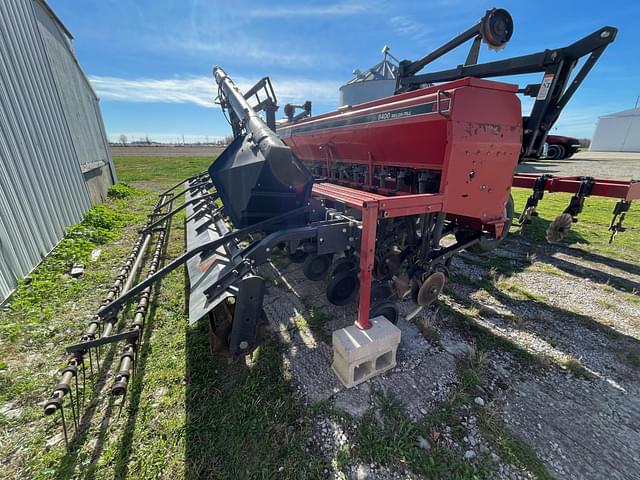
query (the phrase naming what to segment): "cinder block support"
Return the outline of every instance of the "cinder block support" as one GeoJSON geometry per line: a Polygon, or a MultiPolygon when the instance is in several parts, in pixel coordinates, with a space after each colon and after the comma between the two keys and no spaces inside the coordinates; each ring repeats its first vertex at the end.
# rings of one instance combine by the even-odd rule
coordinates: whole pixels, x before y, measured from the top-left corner
{"type": "Polygon", "coordinates": [[[393,368],[396,364],[396,354],[401,335],[401,330],[381,315],[371,320],[371,328],[364,331],[353,325],[333,332],[333,359],[332,368],[346,388],[350,388],[371,378],[393,368]]]}

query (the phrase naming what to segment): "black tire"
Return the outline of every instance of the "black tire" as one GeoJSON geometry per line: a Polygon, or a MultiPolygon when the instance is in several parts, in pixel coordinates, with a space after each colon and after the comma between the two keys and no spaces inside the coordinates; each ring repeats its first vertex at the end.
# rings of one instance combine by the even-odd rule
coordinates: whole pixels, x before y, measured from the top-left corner
{"type": "Polygon", "coordinates": [[[564,144],[566,145],[562,145],[562,146],[564,150],[563,156],[561,158],[563,159],[567,159],[573,156],[576,152],[570,145],[564,144]]]}
{"type": "Polygon", "coordinates": [[[378,302],[373,304],[370,309],[370,318],[374,318],[378,316],[383,316],[393,324],[397,324],[399,316],[399,310],[397,306],[394,302],[390,301],[384,301],[382,302],[378,302]]]}
{"type": "Polygon", "coordinates": [[[343,257],[335,261],[332,266],[330,276],[332,278],[339,274],[343,272],[353,271],[357,273],[358,265],[355,259],[343,257]]]}
{"type": "Polygon", "coordinates": [[[563,146],[557,144],[553,144],[548,146],[547,151],[546,158],[551,160],[555,160],[563,158],[564,152],[564,147],[561,147],[563,146]]]}
{"type": "Polygon", "coordinates": [[[359,288],[359,280],[357,274],[352,271],[343,271],[330,279],[327,286],[326,294],[329,301],[331,303],[338,306],[343,306],[349,303],[353,299],[359,288]]]}
{"type": "Polygon", "coordinates": [[[314,254],[308,254],[304,260],[303,267],[303,272],[307,279],[314,281],[319,281],[325,276],[331,265],[333,255],[331,254],[318,255],[314,254]]]}
{"type": "MultiPolygon", "coordinates": [[[[483,239],[467,248],[469,252],[480,255],[490,252],[499,246],[506,237],[507,236],[514,217],[514,202],[511,193],[505,205],[505,212],[506,220],[502,234],[498,239],[489,238],[483,239]]],[[[461,230],[455,234],[457,242],[464,243],[474,237],[473,236],[477,235],[477,232],[466,230],[461,230]]]]}

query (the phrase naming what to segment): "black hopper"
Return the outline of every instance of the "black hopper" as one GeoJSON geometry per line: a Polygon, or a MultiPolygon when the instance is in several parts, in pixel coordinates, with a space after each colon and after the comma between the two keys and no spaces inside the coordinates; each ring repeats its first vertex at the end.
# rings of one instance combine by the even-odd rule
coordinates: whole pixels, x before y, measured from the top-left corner
{"type": "Polygon", "coordinates": [[[311,175],[304,166],[295,156],[289,147],[270,142],[265,138],[258,147],[247,135],[240,135],[233,141],[209,168],[210,177],[222,201],[226,213],[237,228],[243,228],[306,205],[309,200],[313,181],[311,175]]]}

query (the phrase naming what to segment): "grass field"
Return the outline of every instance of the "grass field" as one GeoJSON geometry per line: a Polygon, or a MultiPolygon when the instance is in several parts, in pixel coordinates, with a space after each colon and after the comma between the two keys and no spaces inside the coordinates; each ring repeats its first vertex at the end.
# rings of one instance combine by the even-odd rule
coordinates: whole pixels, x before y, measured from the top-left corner
{"type": "MultiPolygon", "coordinates": [[[[77,339],[111,285],[115,271],[129,251],[138,226],[142,224],[155,201],[158,190],[208,167],[210,158],[179,158],[115,157],[119,180],[132,185],[123,198],[110,198],[103,206],[92,209],[81,226],[74,227],[44,263],[20,286],[0,315],[0,442],[3,452],[0,464],[0,478],[137,478],[223,478],[326,478],[325,467],[311,444],[311,418],[329,408],[323,404],[302,406],[293,395],[288,374],[282,362],[281,345],[273,339],[257,351],[249,362],[232,362],[209,355],[207,334],[203,326],[188,327],[184,310],[184,272],[180,269],[167,276],[157,293],[157,301],[148,318],[137,371],[122,409],[107,393],[113,374],[108,359],[118,358],[118,349],[107,349],[102,367],[106,381],[87,386],[87,413],[83,416],[70,453],[65,452],[58,419],[43,416],[41,403],[56,383],[56,372],[64,358],[64,346],[77,339]],[[76,281],[65,275],[74,261],[87,264],[85,275],[76,281]],[[99,259],[93,263],[88,257],[96,249],[102,249],[99,259]]],[[[489,465],[473,468],[441,450],[426,452],[415,446],[415,435],[428,430],[436,419],[427,417],[422,423],[408,422],[391,402],[384,411],[384,429],[368,417],[354,426],[357,444],[349,452],[339,452],[334,460],[339,467],[351,458],[401,464],[435,478],[490,478],[489,465]]],[[[585,251],[636,262],[640,251],[640,212],[631,211],[626,224],[629,229],[609,245],[607,228],[614,201],[588,198],[585,209],[566,242],[585,251]]],[[[547,224],[568,205],[569,195],[557,194],[545,197],[539,209],[540,215],[522,234],[531,241],[542,241],[547,224]]],[[[184,246],[183,217],[176,217],[170,232],[169,257],[176,257],[184,246]]],[[[512,442],[516,456],[541,478],[547,475],[527,449],[512,442]]],[[[528,191],[515,190],[516,211],[525,203],[528,191]]],[[[124,315],[124,324],[132,318],[131,310],[124,315]]]]}

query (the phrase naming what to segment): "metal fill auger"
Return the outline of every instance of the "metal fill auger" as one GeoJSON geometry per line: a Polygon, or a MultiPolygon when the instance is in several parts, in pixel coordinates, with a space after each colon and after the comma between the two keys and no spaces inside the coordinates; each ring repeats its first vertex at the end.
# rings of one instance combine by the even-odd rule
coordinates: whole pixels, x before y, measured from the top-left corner
{"type": "MultiPolygon", "coordinates": [[[[402,61],[395,95],[311,118],[311,102],[305,102],[302,113],[295,116],[296,104],[285,109],[289,121],[276,125],[277,98],[267,76],[243,94],[220,66],[213,69],[220,104],[232,127],[234,140],[206,171],[181,182],[162,194],[111,289],[79,343],[68,347],[69,362],[45,407],[47,415],[60,411],[66,432],[63,404],[68,393],[76,426],[81,394],[76,384],[87,363],[93,372],[101,346],[124,341],[111,393],[124,396],[132,379],[155,284],[170,272],[186,265],[189,285],[189,322],[207,318],[212,351],[237,358],[256,350],[267,333],[267,319],[262,306],[267,287],[257,268],[278,250],[284,250],[292,261],[302,263],[305,276],[311,281],[325,281],[326,296],[335,306],[358,303],[358,314],[348,338],[367,343],[386,321],[395,343],[401,338],[392,331],[400,313],[396,301],[409,297],[416,303],[416,311],[434,302],[446,284],[453,256],[464,249],[481,254],[494,250],[507,235],[514,216],[511,186],[534,188],[520,221],[528,222],[545,191],[574,192],[560,229],[548,235],[556,241],[567,228],[567,218],[574,223],[589,195],[620,198],[610,229],[613,235],[624,230],[621,223],[633,199],[640,198],[640,183],[579,177],[574,178],[513,174],[523,152],[539,151],[557,116],[618,31],[606,26],[570,46],[487,64],[477,64],[480,45],[483,41],[493,48],[504,47],[511,37],[513,23],[507,11],[494,9],[461,35],[416,62],[402,61]],[[474,40],[465,65],[453,70],[417,75],[430,62],[469,40],[474,40]],[[186,252],[162,265],[172,217],[185,212],[186,252]],[[543,71],[543,82],[521,89],[516,85],[483,79],[488,77],[543,71]],[[130,325],[115,333],[125,304],[138,300],[130,325]],[[523,118],[518,93],[536,96],[533,115],[523,118]],[[145,280],[133,286],[153,238],[155,242],[145,280]],[[567,80],[582,56],[590,56],[571,83],[567,80]]],[[[395,349],[362,360],[333,368],[349,387],[395,365],[395,349]]]]}

